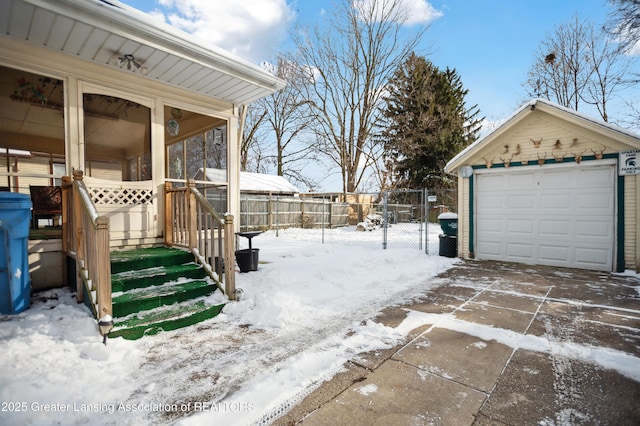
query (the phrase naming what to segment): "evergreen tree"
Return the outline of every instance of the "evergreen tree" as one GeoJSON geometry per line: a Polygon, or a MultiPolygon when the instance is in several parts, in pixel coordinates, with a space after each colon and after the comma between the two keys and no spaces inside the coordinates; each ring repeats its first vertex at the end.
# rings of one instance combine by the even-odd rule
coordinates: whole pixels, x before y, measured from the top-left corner
{"type": "Polygon", "coordinates": [[[477,105],[467,109],[464,98],[467,94],[456,71],[448,68],[442,71],[424,58],[412,53],[408,58],[396,71],[387,88],[388,93],[385,99],[384,119],[381,135],[385,145],[386,163],[390,187],[420,189],[426,187],[433,189],[451,188],[454,182],[444,172],[445,163],[477,138],[481,121],[477,105]]]}

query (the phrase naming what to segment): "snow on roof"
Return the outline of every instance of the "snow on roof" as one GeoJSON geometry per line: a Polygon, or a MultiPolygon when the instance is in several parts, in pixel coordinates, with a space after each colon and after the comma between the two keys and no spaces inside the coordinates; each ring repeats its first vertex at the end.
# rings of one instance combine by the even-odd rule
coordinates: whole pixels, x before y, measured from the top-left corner
{"type": "MultiPolygon", "coordinates": [[[[245,192],[276,193],[297,194],[301,191],[290,183],[282,176],[248,172],[240,172],[240,191],[245,192]]],[[[206,180],[214,182],[226,182],[226,170],[210,168],[205,169],[204,175],[201,167],[196,176],[195,180],[206,180]]]]}

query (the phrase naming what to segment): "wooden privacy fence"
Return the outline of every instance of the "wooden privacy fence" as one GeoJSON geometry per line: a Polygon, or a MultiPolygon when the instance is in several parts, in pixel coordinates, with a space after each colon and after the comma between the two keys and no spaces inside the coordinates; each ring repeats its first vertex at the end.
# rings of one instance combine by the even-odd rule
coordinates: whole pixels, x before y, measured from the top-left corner
{"type": "Polygon", "coordinates": [[[332,202],[328,199],[316,199],[269,195],[261,196],[251,195],[242,195],[240,202],[240,229],[246,231],[293,227],[306,228],[337,227],[349,225],[349,203],[332,202]]]}

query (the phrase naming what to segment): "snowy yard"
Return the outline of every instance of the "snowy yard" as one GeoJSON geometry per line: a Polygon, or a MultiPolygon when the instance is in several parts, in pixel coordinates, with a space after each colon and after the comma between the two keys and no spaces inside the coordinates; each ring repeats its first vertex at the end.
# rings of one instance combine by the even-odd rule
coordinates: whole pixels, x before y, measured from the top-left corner
{"type": "MultiPolygon", "coordinates": [[[[31,308],[16,316],[0,316],[0,339],[4,351],[0,361],[0,424],[135,424],[168,423],[181,419],[187,424],[245,424],[267,422],[341,369],[344,362],[362,352],[392,347],[411,330],[385,327],[370,320],[381,308],[408,301],[430,289],[431,278],[455,264],[455,259],[426,255],[419,249],[381,249],[380,230],[365,233],[346,228],[325,231],[325,244],[321,244],[323,231],[292,229],[266,233],[252,240],[254,247],[260,248],[260,271],[237,275],[237,287],[244,289],[241,300],[227,305],[220,316],[198,325],[133,341],[112,338],[104,347],[88,310],[77,304],[70,289],[59,289],[37,294],[31,308]]],[[[430,227],[430,239],[437,238],[439,227],[430,227]]],[[[211,297],[218,303],[223,296],[211,297]]]]}

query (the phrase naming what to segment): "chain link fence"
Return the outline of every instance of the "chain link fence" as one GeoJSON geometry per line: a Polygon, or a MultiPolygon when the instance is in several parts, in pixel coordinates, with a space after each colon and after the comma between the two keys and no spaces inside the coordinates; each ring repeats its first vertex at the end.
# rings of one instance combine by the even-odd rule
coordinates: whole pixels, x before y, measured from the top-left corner
{"type": "Polygon", "coordinates": [[[423,251],[428,254],[438,254],[439,244],[439,236],[442,232],[437,218],[440,213],[454,210],[452,204],[458,195],[450,191],[431,191],[425,189],[421,190],[399,190],[387,191],[382,194],[383,198],[382,202],[378,208],[386,219],[383,228],[383,248],[415,248],[423,251]]]}
{"type": "Polygon", "coordinates": [[[457,200],[456,190],[444,190],[432,191],[424,190],[397,190],[374,193],[354,193],[345,195],[341,193],[307,194],[295,196],[241,194],[241,204],[240,227],[242,231],[252,231],[281,230],[289,228],[307,229],[311,238],[317,238],[323,243],[338,244],[350,241],[377,243],[382,249],[411,248],[423,251],[428,254],[438,254],[439,236],[442,232],[437,217],[442,212],[455,211],[457,200]]]}

